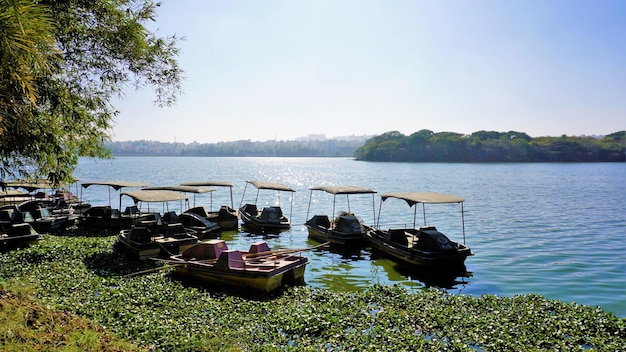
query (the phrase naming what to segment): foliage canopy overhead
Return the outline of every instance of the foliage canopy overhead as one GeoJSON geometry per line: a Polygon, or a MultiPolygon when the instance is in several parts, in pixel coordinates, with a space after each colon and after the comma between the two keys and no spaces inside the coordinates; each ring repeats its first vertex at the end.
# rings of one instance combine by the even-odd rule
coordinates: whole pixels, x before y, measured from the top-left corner
{"type": "Polygon", "coordinates": [[[182,71],[176,60],[178,53],[176,36],[162,38],[149,31],[144,24],[155,20],[155,11],[159,4],[149,0],[122,0],[100,1],[74,0],[45,0],[37,2],[25,0],[0,0],[0,56],[3,60],[0,64],[0,172],[2,177],[50,178],[55,184],[70,181],[79,156],[106,157],[111,156],[104,143],[109,140],[112,125],[118,113],[110,101],[130,85],[136,88],[152,86],[155,92],[155,104],[160,106],[173,104],[181,90],[182,71]]]}

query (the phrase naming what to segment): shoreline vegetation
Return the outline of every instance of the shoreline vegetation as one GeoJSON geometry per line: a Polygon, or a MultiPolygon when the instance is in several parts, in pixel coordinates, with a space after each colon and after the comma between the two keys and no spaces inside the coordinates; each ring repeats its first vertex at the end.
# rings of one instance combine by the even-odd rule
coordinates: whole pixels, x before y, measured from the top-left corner
{"type": "Polygon", "coordinates": [[[408,136],[396,131],[389,132],[369,138],[365,136],[346,139],[311,138],[285,141],[252,141],[248,140],[213,143],[173,143],[145,140],[108,142],[107,146],[114,156],[199,156],[222,157],[353,157],[358,160],[370,161],[420,162],[626,162],[626,130],[599,137],[583,136],[531,137],[522,132],[514,132],[479,131],[468,135],[451,132],[435,132],[428,130],[421,130],[408,136]]]}
{"type": "Polygon", "coordinates": [[[280,350],[306,351],[377,350],[480,350],[484,351],[507,350],[626,350],[626,318],[620,318],[599,308],[547,299],[535,294],[517,295],[513,297],[454,295],[435,288],[425,288],[416,294],[395,286],[373,285],[364,292],[336,292],[303,286],[291,287],[272,294],[252,296],[243,292],[198,285],[175,277],[172,268],[157,261],[134,261],[121,256],[113,250],[114,234],[85,232],[72,228],[62,235],[44,235],[41,241],[26,248],[0,253],[0,339],[6,350],[144,351],[148,350],[197,351],[257,351],[280,350]]]}

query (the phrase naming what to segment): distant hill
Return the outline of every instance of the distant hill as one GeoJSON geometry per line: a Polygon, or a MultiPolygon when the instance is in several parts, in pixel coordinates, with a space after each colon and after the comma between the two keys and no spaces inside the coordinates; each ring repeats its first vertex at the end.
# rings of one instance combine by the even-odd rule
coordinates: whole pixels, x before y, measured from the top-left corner
{"type": "Polygon", "coordinates": [[[320,135],[318,139],[303,138],[291,141],[268,141],[260,142],[247,140],[213,143],[174,143],[145,140],[131,141],[120,141],[108,142],[107,146],[111,149],[113,156],[186,156],[255,157],[353,157],[356,149],[364,144],[369,136],[357,137],[353,136],[342,139],[327,139],[320,135]]]}
{"type": "Polygon", "coordinates": [[[572,137],[568,136],[532,138],[525,133],[513,131],[506,132],[480,131],[467,135],[451,132],[443,132],[435,133],[429,130],[421,130],[408,136],[396,131],[388,132],[370,139],[355,151],[356,160],[375,161],[421,162],[622,162],[626,161],[626,131],[620,131],[601,137],[572,137]]]}

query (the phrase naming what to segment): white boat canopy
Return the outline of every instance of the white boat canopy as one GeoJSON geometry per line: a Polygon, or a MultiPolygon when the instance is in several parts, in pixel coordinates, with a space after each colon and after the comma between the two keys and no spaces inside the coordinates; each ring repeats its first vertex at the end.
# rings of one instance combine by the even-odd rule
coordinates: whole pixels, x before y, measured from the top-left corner
{"type": "Polygon", "coordinates": [[[206,181],[201,181],[189,182],[181,183],[182,186],[188,186],[205,187],[209,187],[213,186],[218,187],[234,187],[233,183],[225,181],[219,181],[210,180],[206,181]]]}
{"type": "Polygon", "coordinates": [[[163,202],[183,200],[188,200],[188,197],[183,193],[175,191],[169,190],[139,190],[135,191],[121,192],[120,197],[124,195],[131,197],[135,203],[142,202],[163,202]]]}
{"type": "Polygon", "coordinates": [[[3,191],[10,187],[15,189],[20,188],[24,189],[29,192],[33,192],[39,189],[49,189],[53,188],[51,183],[46,180],[41,180],[34,182],[15,180],[17,181],[9,181],[1,182],[1,187],[3,191]]]}
{"type": "Polygon", "coordinates": [[[313,191],[322,191],[333,195],[333,207],[332,214],[335,214],[336,196],[339,195],[346,195],[346,200],[348,208],[348,212],[351,212],[349,199],[349,195],[356,194],[372,194],[372,206],[374,221],[375,219],[375,215],[374,194],[377,193],[376,191],[366,188],[355,186],[318,186],[309,188],[311,192],[309,199],[309,203],[306,217],[308,220],[309,215],[313,191]]]}
{"type": "Polygon", "coordinates": [[[188,193],[194,193],[194,207],[196,202],[196,194],[207,193],[215,191],[214,188],[207,187],[203,187],[184,185],[176,185],[174,186],[154,186],[142,188],[142,190],[168,190],[181,192],[188,193]]]}
{"type": "Polygon", "coordinates": [[[432,192],[400,192],[396,193],[392,193],[382,194],[381,196],[382,202],[389,198],[394,198],[401,199],[407,202],[410,207],[417,203],[432,204],[460,203],[465,202],[465,199],[461,197],[449,194],[440,193],[432,192]]]}
{"type": "MultiPolygon", "coordinates": [[[[95,185],[100,185],[109,187],[108,191],[109,205],[111,205],[111,198],[110,189],[112,188],[118,191],[125,187],[145,187],[149,185],[142,182],[133,182],[110,180],[104,181],[81,182],[81,186],[86,189],[90,186],[95,185]]],[[[84,199],[82,195],[82,188],[81,191],[80,199],[84,199]]],[[[120,200],[119,207],[121,207],[121,195],[120,200]]]]}
{"type": "Polygon", "coordinates": [[[155,186],[145,187],[141,190],[168,190],[189,193],[199,193],[197,194],[203,193],[212,192],[216,189],[205,187],[200,187],[184,185],[179,185],[175,186],[155,186]]]}
{"type": "MultiPolygon", "coordinates": [[[[229,187],[231,203],[231,207],[234,207],[233,190],[232,192],[233,183],[225,181],[208,180],[206,181],[201,181],[189,182],[181,183],[181,186],[185,186],[208,187],[229,187]]],[[[211,193],[210,204],[211,211],[213,207],[213,199],[211,193]]],[[[194,207],[195,205],[195,199],[194,201],[194,207]]]]}
{"type": "Polygon", "coordinates": [[[370,189],[354,186],[319,186],[317,187],[311,187],[310,190],[317,190],[336,195],[337,194],[366,194],[375,193],[377,192],[370,189]]]}
{"type": "MultiPolygon", "coordinates": [[[[378,216],[377,227],[380,227],[380,208],[385,200],[392,198],[400,199],[406,201],[410,208],[417,203],[422,203],[423,221],[424,225],[427,224],[426,219],[425,204],[444,204],[459,203],[461,206],[461,216],[463,239],[463,243],[465,243],[465,235],[464,214],[463,203],[465,199],[456,195],[433,192],[398,192],[394,193],[381,194],[381,199],[378,216]]],[[[414,208],[413,222],[413,226],[415,229],[417,207],[414,208]]]]}
{"type": "Polygon", "coordinates": [[[81,185],[84,188],[88,188],[89,186],[96,185],[101,185],[108,186],[116,190],[118,190],[125,187],[144,187],[149,186],[145,183],[139,182],[113,181],[95,181],[93,182],[82,182],[81,185]]]}
{"type": "Polygon", "coordinates": [[[296,192],[296,191],[286,185],[278,183],[259,181],[245,181],[248,183],[252,185],[258,189],[265,189],[281,191],[296,192]]]}

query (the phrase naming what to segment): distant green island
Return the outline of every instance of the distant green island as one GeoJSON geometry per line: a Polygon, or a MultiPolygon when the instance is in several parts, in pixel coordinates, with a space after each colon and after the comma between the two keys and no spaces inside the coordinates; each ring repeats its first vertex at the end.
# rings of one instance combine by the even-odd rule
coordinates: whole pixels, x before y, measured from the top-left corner
{"type": "Polygon", "coordinates": [[[370,161],[422,162],[626,162],[626,131],[620,131],[604,136],[588,136],[530,137],[526,133],[513,131],[506,132],[486,131],[478,131],[469,135],[452,132],[435,132],[423,129],[408,136],[396,131],[387,132],[373,137],[327,139],[323,138],[315,139],[306,138],[288,141],[253,141],[247,140],[213,143],[175,143],[144,140],[108,142],[107,146],[114,156],[202,156],[225,157],[353,157],[358,160],[370,161]]]}

